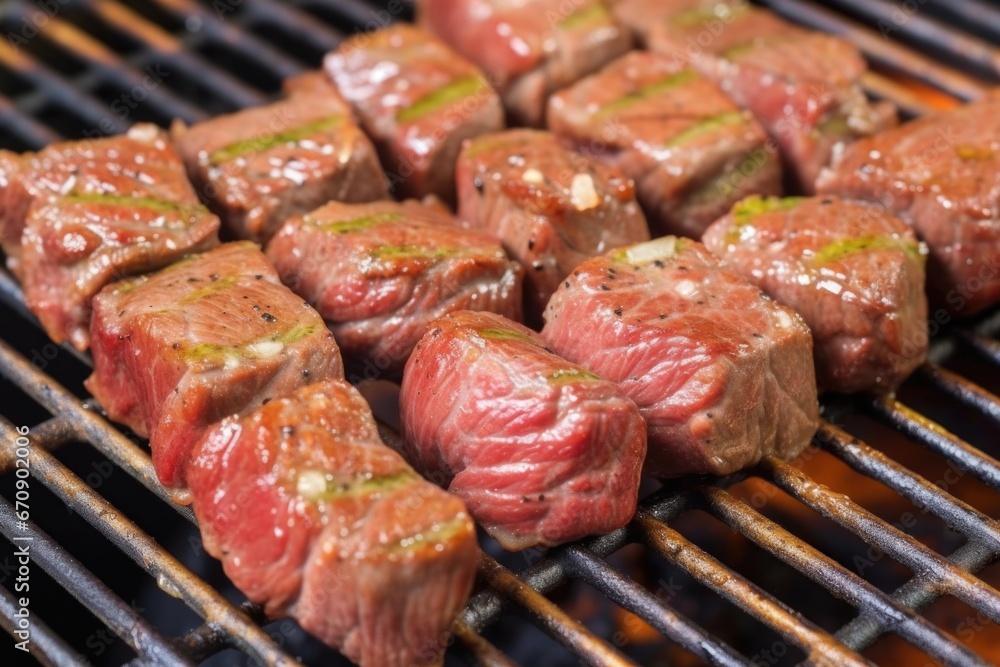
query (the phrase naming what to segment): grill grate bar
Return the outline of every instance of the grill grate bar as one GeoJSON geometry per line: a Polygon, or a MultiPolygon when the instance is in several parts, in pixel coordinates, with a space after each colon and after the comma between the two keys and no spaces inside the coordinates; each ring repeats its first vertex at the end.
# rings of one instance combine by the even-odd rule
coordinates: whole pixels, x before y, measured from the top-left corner
{"type": "MultiPolygon", "coordinates": [[[[0,41],[0,63],[12,70],[31,84],[46,93],[33,95],[33,100],[20,100],[19,105],[22,117],[26,117],[23,112],[33,113],[38,111],[45,105],[54,103],[64,110],[70,111],[84,123],[95,128],[100,127],[103,120],[107,119],[105,126],[109,131],[122,132],[127,128],[111,111],[109,107],[73,86],[66,86],[61,76],[25,52],[16,51],[4,41],[0,41]]],[[[20,11],[20,5],[10,5],[11,11],[20,11]]]]}
{"type": "Polygon", "coordinates": [[[1000,462],[964,441],[921,414],[909,408],[897,400],[890,397],[879,397],[866,406],[868,410],[906,435],[920,442],[930,449],[944,456],[963,472],[970,472],[995,489],[1000,490],[1000,462]]]}
{"type": "Polygon", "coordinates": [[[626,667],[636,663],[626,658],[604,641],[597,637],[556,605],[485,553],[480,555],[479,576],[488,586],[510,600],[532,612],[532,621],[538,624],[547,632],[591,665],[609,665],[615,667],[626,667]]]}
{"type": "MultiPolygon", "coordinates": [[[[997,558],[998,523],[846,433],[826,425],[818,438],[827,451],[961,529],[971,540],[946,559],[928,549],[914,551],[907,535],[886,531],[884,522],[830,493],[814,490],[815,484],[784,463],[767,462],[758,469],[798,499],[918,573],[889,596],[717,487],[699,488],[696,503],[686,485],[671,485],[645,501],[632,526],[584,543],[551,550],[546,559],[515,574],[484,555],[479,577],[489,585],[474,596],[454,627],[455,635],[482,665],[511,665],[511,661],[479,633],[511,606],[591,664],[632,664],[542,595],[572,578],[589,584],[707,662],[729,665],[750,662],[740,653],[603,560],[609,554],[634,541],[645,543],[700,582],[781,634],[788,642],[811,648],[810,661],[821,662],[833,651],[836,665],[862,660],[848,649],[860,650],[891,631],[938,659],[956,665],[982,665],[984,660],[915,612],[947,592],[958,590],[996,615],[998,595],[966,571],[978,571],[997,558]],[[858,609],[858,616],[830,637],[749,581],[729,571],[665,524],[691,504],[706,508],[736,530],[858,609]]],[[[173,18],[200,17],[201,25],[178,38],[116,0],[74,0],[76,6],[135,39],[143,47],[126,62],[70,25],[58,21],[44,34],[86,62],[89,69],[69,83],[27,54],[12,53],[0,39],[0,60],[39,90],[18,96],[16,107],[0,99],[0,125],[16,131],[18,140],[41,145],[57,135],[25,115],[54,103],[79,117],[84,106],[93,119],[114,118],[107,106],[79,89],[93,90],[107,81],[119,87],[133,85],[143,66],[163,62],[233,107],[259,103],[265,96],[204,57],[185,51],[207,43],[238,55],[279,79],[300,70],[298,63],[245,29],[273,27],[320,53],[335,46],[352,24],[359,30],[382,25],[384,19],[368,3],[297,0],[295,5],[266,0],[225,2],[209,13],[193,0],[148,0],[173,18]],[[333,20],[330,28],[315,20],[314,15],[333,20]],[[224,18],[220,6],[234,14],[224,18]]],[[[145,551],[151,540],[139,532],[141,545],[130,544],[133,527],[45,450],[73,438],[88,442],[165,501],[170,499],[155,479],[148,454],[60,385],[32,365],[5,343],[0,344],[0,372],[58,417],[33,428],[39,478],[86,519],[170,590],[183,579],[182,598],[208,622],[169,644],[187,660],[198,661],[232,644],[253,655],[289,660],[257,625],[267,622],[259,606],[244,602],[238,610],[162,551],[145,551]]],[[[974,80],[811,3],[765,0],[766,4],[792,18],[852,38],[876,63],[967,99],[978,97],[985,88],[974,80]]],[[[863,409],[1000,489],[1000,463],[893,399],[879,399],[863,409]]],[[[1000,399],[989,391],[939,366],[927,365],[920,375],[935,388],[995,420],[1000,420],[1000,399]]],[[[931,107],[901,85],[873,72],[865,77],[866,90],[917,116],[931,107]]],[[[148,98],[156,113],[194,120],[207,114],[161,86],[148,98]]],[[[981,330],[960,333],[979,352],[1000,365],[1000,343],[981,330]]],[[[19,287],[6,273],[0,271],[0,300],[29,319],[19,287]]],[[[42,659],[69,651],[54,634],[50,648],[39,645],[42,659]]],[[[956,349],[954,336],[936,342],[940,362],[956,349]]],[[[7,591],[0,588],[0,614],[9,622],[7,591]]],[[[170,503],[183,516],[193,522],[191,511],[170,503]]],[[[35,620],[33,638],[46,629],[35,620]]],[[[65,585],[79,599],[80,593],[73,583],[65,585]]],[[[0,471],[9,454],[0,450],[0,471]]],[[[15,0],[20,11],[27,11],[25,0],[15,0]]],[[[717,482],[724,487],[739,476],[717,482]]],[[[86,365],[90,359],[71,350],[86,365]]],[[[978,4],[959,0],[963,8],[978,4]]],[[[843,6],[858,0],[837,0],[843,6]]]]}
{"type": "Polygon", "coordinates": [[[168,493],[157,481],[150,457],[138,446],[114,428],[104,419],[87,408],[82,402],[15,351],[4,341],[0,341],[0,373],[15,383],[53,414],[64,416],[75,427],[77,437],[92,444],[103,454],[120,465],[125,471],[190,521],[194,520],[190,509],[173,503],[168,493]]]}
{"type": "Polygon", "coordinates": [[[997,14],[995,5],[981,0],[949,0],[949,2],[941,2],[935,3],[935,8],[940,12],[954,18],[968,26],[974,26],[981,29],[986,28],[994,35],[1000,36],[1000,18],[997,14]]]}
{"type": "Polygon", "coordinates": [[[183,599],[186,604],[208,622],[218,625],[240,648],[264,664],[287,667],[297,667],[299,664],[278,647],[264,631],[214,589],[191,572],[147,534],[43,449],[33,450],[31,465],[33,477],[40,480],[69,507],[102,533],[143,569],[154,577],[163,590],[183,599]]]}
{"type": "MultiPolygon", "coordinates": [[[[836,633],[836,637],[846,643],[859,648],[869,646],[886,631],[894,630],[893,619],[881,620],[868,613],[863,613],[853,620],[836,633]]],[[[893,601],[919,612],[940,596],[937,584],[930,575],[922,575],[913,578],[894,591],[891,597],[893,601]]],[[[978,571],[994,560],[995,556],[983,549],[975,542],[969,542],[955,551],[949,558],[956,565],[970,571],[978,571]]]]}
{"type": "MultiPolygon", "coordinates": [[[[182,667],[194,664],[179,654],[169,641],[163,637],[106,586],[34,524],[29,523],[27,530],[13,532],[16,519],[14,507],[6,499],[0,498],[0,531],[17,548],[16,537],[29,539],[32,563],[36,563],[56,581],[72,594],[117,636],[127,643],[136,653],[150,657],[164,666],[182,667]]],[[[3,429],[7,430],[10,426],[3,422],[3,429]]]]}
{"type": "MultiPolygon", "coordinates": [[[[124,90],[143,90],[150,105],[160,110],[162,114],[183,117],[204,117],[203,113],[160,86],[144,84],[144,75],[123,64],[116,54],[81,30],[61,19],[54,17],[50,19],[52,28],[45,33],[48,39],[70,53],[87,67],[87,72],[80,77],[81,81],[89,77],[112,84],[124,90]]],[[[45,97],[68,98],[63,104],[65,109],[77,115],[80,110],[71,98],[77,97],[84,101],[89,110],[88,114],[79,117],[96,131],[106,135],[122,132],[130,123],[120,118],[117,113],[92,97],[78,91],[88,86],[68,86],[60,80],[61,75],[50,73],[44,77],[49,81],[39,86],[45,93],[45,97]],[[102,113],[95,119],[92,111],[99,108],[102,113]]],[[[33,5],[26,4],[24,0],[16,0],[8,6],[15,16],[30,19],[28,12],[33,11],[33,5]]],[[[29,63],[33,60],[25,56],[29,63]]],[[[36,72],[35,77],[42,76],[36,72]]]]}
{"type": "Polygon", "coordinates": [[[931,363],[927,363],[919,371],[932,382],[934,386],[957,399],[961,402],[978,410],[988,417],[995,421],[1000,422],[1000,397],[971,382],[958,374],[931,363]]]}
{"type": "Polygon", "coordinates": [[[891,101],[898,107],[902,116],[909,117],[915,117],[932,112],[933,108],[918,96],[903,86],[873,71],[867,71],[862,76],[862,86],[869,95],[878,99],[891,101]]]}
{"type": "Polygon", "coordinates": [[[480,667],[517,667],[517,665],[505,655],[494,645],[463,623],[457,621],[453,627],[453,632],[458,640],[475,656],[477,662],[480,667]]]}
{"type": "Polygon", "coordinates": [[[248,19],[257,22],[278,24],[295,34],[296,38],[303,40],[313,49],[320,52],[324,52],[334,49],[344,37],[341,33],[324,25],[318,24],[313,18],[293,5],[266,0],[247,5],[248,19]]]}
{"type": "Polygon", "coordinates": [[[981,98],[985,92],[985,86],[974,79],[954,69],[942,65],[897,43],[889,41],[870,29],[860,26],[813,2],[802,2],[798,0],[760,0],[762,4],[797,23],[843,37],[858,46],[871,62],[894,72],[905,74],[962,100],[969,101],[981,98]]]}
{"type": "Polygon", "coordinates": [[[631,579],[620,573],[592,552],[578,546],[570,546],[563,551],[560,559],[567,564],[573,574],[598,590],[617,604],[640,617],[666,636],[685,648],[703,661],[715,665],[727,666],[746,665],[749,661],[721,640],[675,610],[664,601],[631,579]]]}
{"type": "Polygon", "coordinates": [[[731,570],[707,553],[681,536],[678,532],[640,511],[637,516],[636,521],[646,540],[663,558],[679,567],[714,592],[735,604],[745,612],[771,627],[788,641],[797,645],[809,654],[818,654],[831,664],[861,666],[870,664],[867,660],[837,641],[828,633],[789,609],[767,592],[731,570]]]}
{"type": "Polygon", "coordinates": [[[935,578],[942,591],[947,592],[986,614],[995,622],[1000,622],[1000,593],[947,559],[855,503],[845,496],[824,488],[790,465],[773,457],[768,457],[760,465],[775,484],[817,512],[843,526],[872,546],[893,557],[896,561],[905,565],[918,575],[925,573],[935,578]]]}
{"type": "MultiPolygon", "coordinates": [[[[903,13],[898,5],[880,0],[826,0],[826,4],[845,10],[877,26],[884,35],[894,34],[901,28],[900,16],[905,17],[907,38],[921,45],[945,53],[953,59],[961,61],[971,68],[977,68],[994,76],[1000,76],[1000,52],[987,42],[918,12],[903,13]]],[[[933,5],[946,5],[947,3],[934,2],[933,5]]]]}
{"type": "MultiPolygon", "coordinates": [[[[230,639],[221,628],[213,624],[205,623],[191,630],[176,640],[177,644],[184,647],[186,654],[190,656],[192,660],[199,662],[227,647],[230,643],[230,639]]],[[[238,605],[238,609],[255,623],[261,625],[266,623],[267,619],[260,605],[250,602],[244,602],[238,605]]]]}
{"type": "MultiPolygon", "coordinates": [[[[922,617],[913,610],[892,599],[876,587],[838,563],[722,489],[706,486],[700,490],[708,508],[714,515],[776,557],[788,564],[838,597],[842,597],[865,614],[878,619],[883,625],[936,658],[954,665],[981,665],[985,662],[969,649],[922,617]]],[[[854,637],[838,635],[838,639],[855,650],[863,650],[869,643],[856,641],[854,637]]]]}
{"type": "Polygon", "coordinates": [[[995,364],[1000,365],[1000,341],[988,337],[979,333],[965,332],[960,332],[960,336],[977,352],[995,364]]]}
{"type": "Polygon", "coordinates": [[[886,455],[829,423],[823,422],[817,437],[825,448],[859,472],[882,482],[904,497],[910,500],[919,508],[927,510],[971,539],[987,538],[993,545],[993,552],[1000,555],[1000,522],[994,520],[946,492],[926,479],[890,459],[886,455]]]}
{"type": "MultiPolygon", "coordinates": [[[[43,621],[36,614],[32,613],[30,634],[30,655],[45,667],[88,667],[89,663],[84,660],[75,652],[43,621]]],[[[0,586],[0,626],[12,636],[16,629],[15,620],[15,615],[20,608],[14,596],[4,587],[0,586]]]]}
{"type": "MultiPolygon", "coordinates": [[[[263,40],[248,32],[240,29],[221,19],[217,13],[207,11],[202,6],[190,0],[157,0],[157,4],[178,18],[190,21],[195,17],[198,22],[198,30],[211,41],[224,44],[226,48],[253,62],[259,67],[265,69],[277,78],[286,78],[301,72],[303,66],[263,40]]],[[[97,6],[100,11],[104,6],[117,7],[117,3],[111,4],[105,2],[97,6]]]]}

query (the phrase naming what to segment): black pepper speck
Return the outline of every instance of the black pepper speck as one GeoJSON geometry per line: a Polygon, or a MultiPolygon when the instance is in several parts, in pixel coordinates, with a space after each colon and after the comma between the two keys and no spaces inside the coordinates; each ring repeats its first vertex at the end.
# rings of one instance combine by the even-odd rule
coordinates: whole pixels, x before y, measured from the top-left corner
{"type": "Polygon", "coordinates": [[[623,312],[623,307],[618,307],[613,311],[616,316],[622,316],[623,312]]]}
{"type": "Polygon", "coordinates": [[[274,323],[278,321],[276,317],[266,312],[261,314],[261,318],[265,320],[266,322],[270,323],[274,323]]]}

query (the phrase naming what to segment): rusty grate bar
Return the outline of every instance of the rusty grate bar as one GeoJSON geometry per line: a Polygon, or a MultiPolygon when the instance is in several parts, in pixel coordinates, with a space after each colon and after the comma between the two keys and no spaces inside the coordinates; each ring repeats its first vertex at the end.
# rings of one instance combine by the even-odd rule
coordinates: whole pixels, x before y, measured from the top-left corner
{"type": "MultiPolygon", "coordinates": [[[[16,517],[14,507],[6,499],[0,498],[0,532],[17,547],[16,538],[26,539],[30,545],[31,563],[37,564],[98,617],[101,621],[136,652],[166,666],[184,667],[193,664],[178,653],[169,640],[163,637],[129,606],[40,529],[29,523],[27,529],[15,532],[16,517]]],[[[4,419],[0,424],[0,429],[8,437],[14,428],[4,419]]]]}
{"type": "MultiPolygon", "coordinates": [[[[155,578],[161,588],[182,599],[206,621],[221,628],[234,644],[264,664],[294,667],[299,664],[275,645],[271,638],[238,609],[184,566],[89,486],[43,449],[32,449],[30,457],[32,478],[40,480],[67,505],[103,534],[136,563],[155,578]]],[[[93,587],[94,581],[88,579],[65,584],[76,596],[89,602],[102,593],[93,587]]],[[[160,641],[157,646],[169,656],[169,644],[160,641]]],[[[138,615],[130,611],[131,616],[138,622],[138,615]]],[[[104,612],[90,608],[96,615],[104,612]]],[[[3,421],[5,429],[10,427],[3,421]]]]}
{"type": "Polygon", "coordinates": [[[961,568],[912,537],[858,505],[847,497],[824,488],[784,461],[771,457],[764,460],[760,467],[774,484],[823,516],[836,522],[864,540],[867,544],[880,550],[917,573],[923,573],[932,578],[941,593],[948,593],[985,613],[995,622],[1000,622],[1000,593],[967,571],[961,568]]]}
{"type": "MultiPolygon", "coordinates": [[[[508,611],[517,611],[584,662],[597,665],[631,665],[628,658],[565,613],[545,595],[564,583],[585,582],[705,662],[722,665],[745,665],[751,660],[604,560],[627,544],[640,543],[805,652],[813,663],[865,664],[858,652],[887,632],[895,633],[935,658],[956,665],[984,665],[983,659],[917,612],[942,594],[952,593],[996,620],[1000,611],[1000,594],[971,575],[997,560],[1000,529],[995,521],[838,428],[826,424],[816,440],[825,451],[962,530],[970,540],[946,559],[846,499],[824,490],[785,462],[767,461],[754,474],[772,482],[918,573],[890,595],[885,593],[725,491],[730,480],[721,480],[718,486],[669,488],[645,500],[637,517],[627,529],[551,551],[543,561],[516,573],[485,556],[479,572],[484,587],[474,596],[453,629],[457,638],[480,665],[510,665],[510,659],[480,634],[508,611]],[[749,580],[739,576],[668,526],[671,519],[692,508],[704,509],[852,606],[859,615],[833,635],[814,626],[749,580]]],[[[190,0],[148,0],[175,19],[198,18],[198,29],[178,37],[116,0],[73,0],[71,6],[136,39],[141,48],[125,62],[77,29],[55,18],[56,34],[44,33],[80,60],[86,71],[68,80],[26,52],[9,52],[0,41],[0,65],[18,73],[37,90],[0,103],[0,123],[28,146],[39,147],[58,135],[30,116],[45,103],[67,107],[84,125],[99,122],[111,112],[94,90],[103,82],[126,88],[141,80],[143,67],[160,61],[212,91],[215,106],[237,107],[260,102],[269,94],[193,51],[207,43],[248,60],[273,79],[299,71],[299,60],[247,29],[266,23],[294,36],[314,52],[325,51],[373,18],[372,5],[356,0],[240,1],[224,16],[190,0]],[[314,16],[333,17],[327,25],[314,16]]],[[[33,366],[6,342],[0,342],[0,372],[58,418],[33,428],[35,476],[167,588],[176,592],[208,622],[179,638],[169,639],[145,628],[136,664],[156,660],[157,651],[180,663],[195,662],[233,645],[267,664],[296,664],[259,626],[266,621],[258,605],[232,605],[163,550],[45,450],[69,439],[87,442],[166,502],[146,453],[48,375],[33,366]]],[[[766,4],[794,19],[853,39],[875,63],[967,100],[980,96],[985,88],[975,79],[931,60],[815,3],[767,0],[766,4]]],[[[885,398],[857,406],[999,490],[1000,462],[896,400],[885,398]]],[[[937,341],[935,361],[920,372],[929,385],[998,422],[998,397],[940,365],[960,343],[1000,365],[1000,345],[987,328],[977,327],[937,341]]],[[[160,114],[191,120],[206,116],[208,102],[198,97],[190,100],[165,87],[152,91],[147,104],[160,114]]],[[[902,86],[874,72],[864,79],[867,89],[913,113],[927,112],[927,105],[902,86]]],[[[87,605],[104,605],[108,592],[90,573],[70,568],[65,587],[87,605]]],[[[35,619],[38,655],[43,663],[74,664],[72,650],[35,619]]],[[[31,323],[16,282],[0,271],[0,300],[31,323]]],[[[143,620],[129,609],[106,621],[119,629],[143,620]]],[[[0,589],[0,617],[8,630],[13,601],[0,589]]],[[[22,13],[31,7],[23,0],[16,0],[2,9],[22,13]]],[[[915,30],[909,37],[915,41],[936,39],[915,30]]],[[[955,11],[964,11],[977,3],[960,0],[955,11]]],[[[191,511],[170,504],[191,522],[191,511]]]]}

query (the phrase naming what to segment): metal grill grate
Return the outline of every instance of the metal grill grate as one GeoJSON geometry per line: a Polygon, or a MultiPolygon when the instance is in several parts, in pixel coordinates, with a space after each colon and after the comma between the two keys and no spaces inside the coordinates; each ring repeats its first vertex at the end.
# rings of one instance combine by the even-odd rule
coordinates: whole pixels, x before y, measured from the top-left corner
{"type": "MultiPolygon", "coordinates": [[[[952,596],[992,623],[1000,623],[1000,590],[975,575],[1000,557],[1000,522],[971,505],[1000,498],[1000,462],[986,451],[1000,433],[1000,312],[935,334],[930,362],[901,390],[900,398],[843,397],[826,401],[824,423],[802,466],[769,458],[744,478],[689,480],[663,488],[645,500],[631,525],[611,534],[550,551],[526,567],[507,566],[484,553],[480,566],[480,588],[454,627],[457,646],[448,656],[486,665],[511,665],[506,634],[492,629],[518,615],[550,636],[570,660],[599,665],[636,664],[628,636],[587,626],[600,625],[567,602],[566,590],[596,589],[616,618],[626,612],[702,662],[725,665],[768,664],[797,659],[832,665],[869,664],[861,652],[885,635],[894,635],[937,661],[958,665],[989,665],[954,628],[941,628],[919,612],[942,596],[952,596]],[[846,621],[832,626],[813,604],[793,604],[770,592],[766,571],[741,571],[685,517],[705,515],[730,530],[743,549],[755,544],[771,563],[847,603],[846,621]],[[636,579],[637,572],[613,560],[623,549],[690,581],[700,605],[728,604],[777,641],[782,650],[748,655],[732,630],[636,579]],[[809,459],[848,469],[876,483],[884,492],[940,520],[940,531],[961,539],[937,540],[905,531],[870,509],[850,489],[830,490],[807,474],[809,459]],[[907,573],[891,585],[873,583],[820,533],[835,530],[851,537],[874,566],[884,555],[907,573]],[[978,494],[966,493],[966,486],[932,481],[856,437],[855,432],[895,438],[897,452],[975,483],[978,494]],[[936,545],[958,546],[942,556],[936,545]]],[[[266,101],[286,76],[311,66],[346,33],[409,17],[408,5],[394,1],[375,6],[356,0],[133,0],[11,0],[0,6],[0,128],[3,147],[32,150],[61,137],[99,136],[123,131],[131,122],[199,118],[266,101]]],[[[3,394],[12,398],[0,411],[0,468],[12,479],[16,422],[46,412],[31,429],[31,480],[43,485],[204,622],[172,637],[80,562],[88,544],[58,542],[35,523],[15,532],[13,493],[0,497],[0,530],[7,538],[32,537],[32,566],[41,569],[135,652],[135,664],[190,665],[233,647],[262,664],[301,664],[262,624],[266,622],[258,606],[231,601],[129,518],[131,503],[167,506],[191,523],[191,511],[170,504],[156,481],[147,450],[103,420],[96,406],[77,395],[88,358],[46,345],[9,274],[0,273],[3,331],[0,354],[3,394]],[[86,475],[59,457],[69,446],[94,448],[144,487],[125,508],[107,500],[86,475]]],[[[895,100],[911,116],[958,98],[974,99],[1000,77],[1000,52],[988,43],[1000,33],[1000,11],[974,0],[897,3],[839,0],[825,4],[772,0],[764,3],[794,20],[846,36],[860,45],[877,70],[864,80],[870,94],[895,100]]],[[[49,627],[40,612],[32,618],[32,654],[43,664],[76,665],[93,658],[49,627]]],[[[12,633],[17,604],[9,577],[0,592],[0,623],[12,633]]]]}

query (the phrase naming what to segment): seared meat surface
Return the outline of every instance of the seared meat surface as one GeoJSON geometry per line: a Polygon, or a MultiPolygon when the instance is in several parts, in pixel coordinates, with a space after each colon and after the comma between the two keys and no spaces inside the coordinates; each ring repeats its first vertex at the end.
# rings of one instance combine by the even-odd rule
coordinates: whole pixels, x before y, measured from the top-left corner
{"type": "Polygon", "coordinates": [[[363,667],[405,667],[440,664],[449,627],[470,593],[478,560],[475,528],[461,501],[421,478],[395,452],[382,443],[370,409],[358,392],[345,381],[329,380],[300,388],[240,417],[232,415],[210,429],[195,447],[187,475],[207,552],[222,560],[227,576],[252,600],[263,604],[271,617],[291,615],[307,630],[363,667]]]}
{"type": "Polygon", "coordinates": [[[158,128],[140,123],[123,136],[51,144],[40,152],[17,155],[0,151],[0,234],[10,269],[21,279],[26,302],[54,342],[68,341],[81,351],[91,344],[88,329],[92,298],[107,284],[128,275],[163,267],[191,252],[200,252],[217,245],[219,220],[200,204],[185,176],[182,163],[158,128]]]}
{"type": "Polygon", "coordinates": [[[873,202],[893,212],[909,223],[929,247],[928,288],[933,302],[960,317],[972,316],[1000,301],[1000,127],[1000,98],[993,97],[950,111],[926,116],[845,148],[818,183],[820,192],[873,202]]]}
{"type": "Polygon", "coordinates": [[[514,319],[522,318],[522,270],[518,264],[509,260],[497,240],[487,234],[460,229],[449,211],[411,201],[400,203],[386,202],[358,205],[331,203],[304,216],[289,220],[268,246],[267,253],[285,284],[316,307],[331,329],[347,359],[364,368],[350,368],[368,377],[375,373],[398,374],[431,321],[447,313],[464,309],[493,311],[514,319]]]}
{"type": "Polygon", "coordinates": [[[387,184],[373,146],[353,119],[351,110],[331,86],[323,86],[314,81],[315,85],[295,89],[291,98],[213,118],[189,127],[177,122],[172,129],[172,139],[184,160],[190,177],[202,197],[223,220],[232,234],[238,238],[266,242],[288,217],[306,212],[329,201],[366,202],[387,197],[387,184]]]}
{"type": "Polygon", "coordinates": [[[653,230],[699,238],[706,228],[742,198],[752,193],[781,194],[781,163],[764,130],[749,112],[739,110],[713,83],[697,72],[663,55],[634,51],[551,98],[547,117],[550,130],[580,151],[621,170],[636,182],[638,197],[653,230]]]}
{"type": "Polygon", "coordinates": [[[399,198],[435,195],[451,203],[455,199],[454,167],[463,140],[504,129],[504,112],[499,96],[481,72],[434,36],[410,25],[397,24],[370,34],[366,33],[347,40],[325,58],[324,67],[343,95],[356,110],[366,131],[376,143],[394,195],[399,198]]]}
{"type": "Polygon", "coordinates": [[[170,490],[184,491],[184,468],[194,444],[209,425],[228,415],[251,409],[311,382],[344,376],[337,344],[317,312],[281,284],[276,271],[252,242],[227,243],[202,255],[185,259],[159,272],[109,285],[95,298],[91,332],[93,343],[94,372],[84,384],[112,419],[149,438],[155,470],[162,484],[170,490]]]}
{"type": "Polygon", "coordinates": [[[790,458],[805,448],[818,425],[818,405],[810,332],[801,318],[734,273],[724,269],[699,242],[665,236],[657,240],[620,249],[581,264],[553,296],[546,311],[543,337],[556,353],[617,384],[637,404],[647,421],[649,439],[646,472],[662,477],[693,473],[728,474],[754,463],[767,454],[790,458]]]}
{"type": "Polygon", "coordinates": [[[537,333],[497,315],[464,311],[440,318],[423,338],[406,366],[399,403],[407,457],[423,474],[444,474],[450,491],[462,498],[477,521],[508,550],[539,545],[552,545],[616,529],[626,523],[635,511],[642,464],[646,449],[645,426],[636,406],[609,382],[551,353],[537,333]]]}
{"type": "Polygon", "coordinates": [[[721,259],[724,266],[740,273],[771,296],[798,312],[812,331],[819,387],[843,393],[869,389],[894,390],[927,357],[927,301],[924,291],[926,249],[903,221],[880,206],[828,197],[772,199],[752,197],[738,204],[732,212],[709,228],[703,240],[706,246],[721,259]]]}
{"type": "Polygon", "coordinates": [[[417,7],[419,22],[479,66],[501,93],[511,125],[538,127],[543,125],[547,96],[596,70],[628,51],[631,45],[631,36],[615,22],[604,0],[519,0],[422,0],[417,7]]]}
{"type": "Polygon", "coordinates": [[[499,238],[510,255],[523,265],[526,277],[526,309],[530,317],[537,317],[560,282],[576,265],[588,258],[614,248],[649,239],[649,231],[636,199],[633,182],[618,170],[561,147],[551,133],[529,130],[513,130],[467,142],[457,166],[459,197],[458,218],[472,229],[487,231],[499,238]]]}
{"type": "Polygon", "coordinates": [[[840,38],[799,28],[743,0],[664,0],[653,5],[647,0],[623,0],[615,11],[625,23],[639,26],[649,48],[701,71],[721,87],[739,107],[750,110],[767,130],[782,153],[789,187],[796,192],[811,193],[820,170],[828,164],[835,145],[874,134],[897,122],[893,105],[869,103],[859,83],[867,65],[856,47],[840,38]],[[650,11],[650,19],[640,25],[641,11],[650,11]]]}

